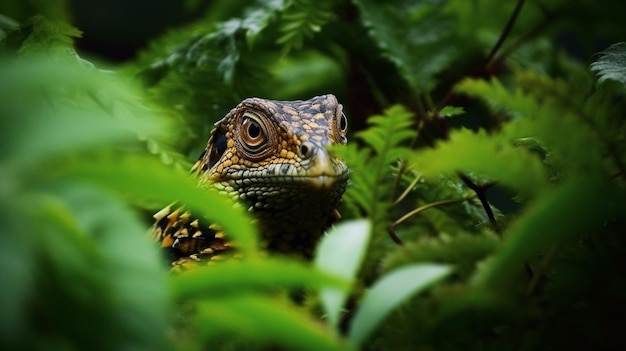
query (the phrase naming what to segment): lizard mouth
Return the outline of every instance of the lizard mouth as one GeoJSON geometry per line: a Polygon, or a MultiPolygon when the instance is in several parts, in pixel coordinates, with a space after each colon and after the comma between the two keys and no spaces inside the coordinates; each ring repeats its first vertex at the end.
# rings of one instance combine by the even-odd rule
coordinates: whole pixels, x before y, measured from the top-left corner
{"type": "Polygon", "coordinates": [[[348,179],[347,171],[346,173],[331,175],[326,174],[314,176],[294,177],[297,178],[301,178],[303,182],[308,184],[315,188],[322,189],[327,189],[338,183],[344,182],[348,179]]]}

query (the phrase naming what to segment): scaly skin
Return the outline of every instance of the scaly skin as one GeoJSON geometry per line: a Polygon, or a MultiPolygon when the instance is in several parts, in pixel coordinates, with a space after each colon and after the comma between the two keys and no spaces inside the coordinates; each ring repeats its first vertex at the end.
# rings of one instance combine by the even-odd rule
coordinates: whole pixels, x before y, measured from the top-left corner
{"type": "MultiPolygon", "coordinates": [[[[346,143],[346,133],[347,121],[341,106],[333,95],[322,95],[303,101],[278,101],[255,98],[245,99],[216,124],[203,154],[192,170],[198,174],[200,186],[214,186],[246,203],[257,221],[263,237],[263,242],[268,250],[310,257],[315,243],[327,227],[338,218],[337,210],[348,179],[348,168],[344,161],[330,155],[326,149],[329,145],[346,143]]],[[[156,214],[154,231],[162,246],[171,250],[172,260],[211,258],[230,247],[220,231],[204,227],[188,213],[178,209],[172,212],[169,206],[156,214]]]]}

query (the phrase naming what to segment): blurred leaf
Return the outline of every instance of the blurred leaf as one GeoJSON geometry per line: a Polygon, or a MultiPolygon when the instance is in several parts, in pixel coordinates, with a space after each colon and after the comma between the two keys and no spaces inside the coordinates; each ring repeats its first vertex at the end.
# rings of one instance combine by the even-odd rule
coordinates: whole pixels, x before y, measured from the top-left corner
{"type": "Polygon", "coordinates": [[[469,277],[476,270],[476,263],[492,255],[502,242],[500,238],[495,234],[490,232],[480,233],[466,233],[462,232],[452,235],[446,234],[445,227],[441,226],[439,236],[434,237],[428,236],[423,236],[413,241],[407,242],[399,249],[391,252],[385,258],[381,264],[382,272],[387,272],[409,264],[429,262],[439,262],[453,265],[455,267],[454,272],[455,276],[459,276],[465,278],[469,277]]]}
{"type": "Polygon", "coordinates": [[[600,84],[607,80],[614,80],[626,87],[626,43],[622,42],[611,45],[606,51],[600,53],[600,57],[590,66],[591,70],[597,74],[598,78],[598,83],[600,84]]]}
{"type": "Polygon", "coordinates": [[[17,344],[22,336],[23,331],[27,328],[28,316],[24,313],[28,306],[30,293],[35,290],[36,282],[35,276],[36,262],[32,257],[35,238],[30,233],[30,221],[24,221],[16,203],[17,199],[13,197],[4,195],[0,201],[0,219],[3,224],[3,229],[0,235],[0,277],[5,287],[0,290],[0,330],[0,344],[17,344]]]}
{"type": "Polygon", "coordinates": [[[348,334],[348,338],[353,344],[358,346],[362,345],[379,323],[383,321],[385,317],[397,307],[411,296],[426,288],[450,273],[450,266],[424,263],[406,266],[395,270],[385,275],[378,281],[372,287],[364,296],[352,320],[348,334]]]}
{"type": "Polygon", "coordinates": [[[465,111],[463,107],[453,106],[445,106],[439,111],[439,115],[447,117],[451,117],[460,115],[465,114],[465,111]]]}
{"type": "MultiPolygon", "coordinates": [[[[325,272],[344,279],[351,282],[355,280],[358,270],[365,255],[371,230],[371,225],[368,220],[362,219],[340,223],[326,234],[316,248],[315,263],[315,267],[322,272],[325,272]]],[[[325,311],[331,326],[336,329],[338,328],[340,314],[350,291],[348,288],[325,287],[320,290],[320,298],[325,311]]]]}
{"type": "Polygon", "coordinates": [[[89,181],[134,199],[167,204],[177,200],[182,205],[209,219],[211,223],[218,223],[222,229],[234,238],[238,249],[243,255],[253,258],[258,252],[258,245],[255,227],[251,224],[247,213],[231,199],[212,187],[205,189],[198,187],[197,181],[182,171],[175,171],[165,166],[153,157],[132,155],[111,155],[102,158],[93,157],[64,165],[58,169],[51,170],[51,175],[62,178],[73,177],[89,181]]]}
{"type": "Polygon", "coordinates": [[[474,278],[476,284],[492,289],[505,289],[511,287],[510,283],[523,268],[523,261],[543,250],[548,250],[550,245],[576,240],[584,231],[601,225],[606,221],[617,216],[625,216],[624,212],[626,195],[623,190],[603,179],[574,179],[551,191],[546,191],[544,195],[520,218],[512,226],[504,242],[495,256],[474,278]]]}
{"type": "Polygon", "coordinates": [[[298,261],[278,258],[268,258],[260,260],[243,259],[239,260],[235,259],[206,267],[200,267],[172,276],[171,285],[175,297],[180,299],[192,297],[212,297],[231,296],[239,294],[246,294],[257,291],[261,292],[272,291],[281,288],[292,289],[302,287],[316,288],[324,286],[332,286],[347,290],[347,284],[343,281],[328,274],[314,269],[298,261]]]}
{"type": "Polygon", "coordinates": [[[80,38],[82,34],[80,30],[62,21],[51,21],[40,15],[37,15],[28,19],[18,28],[13,31],[9,32],[0,44],[13,50],[21,52],[33,53],[55,49],[72,47],[74,38],[80,38]]]}
{"type": "Polygon", "coordinates": [[[117,76],[105,73],[92,67],[84,67],[70,56],[34,54],[19,60],[0,59],[0,94],[3,98],[0,104],[0,114],[9,118],[4,128],[0,129],[0,146],[7,163],[15,167],[31,167],[70,151],[76,152],[114,142],[126,145],[137,144],[140,138],[163,138],[163,129],[168,126],[157,109],[150,108],[139,96],[135,86],[117,76]]]}
{"type": "Polygon", "coordinates": [[[340,340],[338,336],[318,324],[301,311],[289,304],[274,298],[242,294],[243,295],[230,296],[219,299],[203,301],[198,304],[198,309],[196,325],[202,326],[199,336],[211,345],[213,339],[222,340],[226,337],[246,338],[253,339],[260,343],[265,343],[279,346],[286,349],[309,350],[351,350],[348,346],[340,340]]]}
{"type": "Polygon", "coordinates": [[[442,173],[453,173],[458,171],[476,173],[501,183],[526,194],[540,194],[548,184],[545,172],[539,159],[524,149],[515,148],[511,143],[497,136],[491,136],[482,131],[477,133],[464,129],[452,133],[447,141],[440,142],[435,149],[423,151],[415,154],[412,160],[413,166],[420,170],[425,176],[432,177],[442,173]],[[519,176],[524,173],[524,177],[519,176]]]}

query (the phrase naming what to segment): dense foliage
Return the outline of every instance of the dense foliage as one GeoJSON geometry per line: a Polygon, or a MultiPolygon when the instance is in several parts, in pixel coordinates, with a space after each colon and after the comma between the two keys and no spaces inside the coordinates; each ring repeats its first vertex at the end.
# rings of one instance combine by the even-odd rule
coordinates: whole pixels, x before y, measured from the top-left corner
{"type": "Polygon", "coordinates": [[[185,1],[185,11],[194,12],[196,18],[155,38],[132,59],[113,66],[74,49],[82,31],[73,26],[70,2],[13,1],[0,4],[0,280],[0,344],[3,349],[201,350],[296,349],[316,350],[601,349],[620,345],[622,329],[618,319],[626,310],[626,286],[621,267],[626,267],[626,48],[620,0],[599,5],[592,1],[341,0],[185,1]],[[213,123],[245,96],[286,100],[305,99],[321,93],[336,93],[351,121],[349,144],[332,149],[350,165],[351,177],[341,210],[343,218],[319,243],[313,262],[264,254],[248,212],[213,190],[199,190],[186,171],[204,147],[213,123]],[[242,257],[177,274],[169,273],[157,246],[146,236],[150,213],[177,199],[222,227],[235,240],[242,257]]]}

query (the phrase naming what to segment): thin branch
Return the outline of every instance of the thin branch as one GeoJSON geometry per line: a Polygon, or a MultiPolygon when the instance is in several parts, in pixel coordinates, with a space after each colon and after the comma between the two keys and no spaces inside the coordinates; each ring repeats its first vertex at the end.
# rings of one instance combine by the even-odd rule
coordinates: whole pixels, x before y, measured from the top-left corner
{"type": "Polygon", "coordinates": [[[422,179],[421,175],[418,175],[409,185],[404,191],[393,203],[395,205],[399,203],[406,197],[419,181],[420,180],[422,179]]]}
{"type": "Polygon", "coordinates": [[[407,213],[394,222],[390,227],[395,227],[402,223],[411,217],[430,208],[439,206],[444,205],[458,203],[466,201],[474,197],[470,195],[462,198],[442,200],[430,203],[419,207],[407,213]]]}
{"type": "Polygon", "coordinates": [[[549,264],[555,256],[557,252],[558,245],[554,244],[551,248],[549,252],[544,256],[539,265],[536,271],[533,272],[532,278],[527,286],[525,290],[525,295],[531,295],[535,289],[549,264]]]}
{"type": "MultiPolygon", "coordinates": [[[[477,72],[482,72],[486,71],[490,64],[494,61],[494,57],[498,52],[507,38],[524,4],[525,0],[518,0],[515,8],[508,20],[500,36],[496,42],[483,62],[483,64],[477,72]]],[[[446,94],[437,104],[433,112],[434,115],[438,114],[441,109],[446,106],[455,94],[453,89],[456,84],[454,84],[446,94]]],[[[499,60],[504,56],[500,55],[497,60],[499,60]]]]}
{"type": "Polygon", "coordinates": [[[483,184],[475,184],[468,176],[464,174],[459,172],[458,175],[465,184],[471,189],[475,192],[481,203],[485,211],[494,230],[498,233],[500,232],[498,224],[490,205],[486,195],[486,190],[495,184],[490,182],[483,184]]]}
{"type": "Polygon", "coordinates": [[[558,17],[558,13],[561,8],[561,6],[555,10],[549,11],[546,9],[543,11],[545,15],[544,19],[529,30],[520,36],[511,44],[504,48],[494,61],[495,62],[500,62],[510,55],[527,41],[535,36],[539,33],[546,27],[554,20],[558,17]]]}
{"type": "Polygon", "coordinates": [[[497,53],[507,38],[526,0],[518,0],[515,8],[508,20],[496,43],[495,43],[490,52],[486,58],[483,64],[485,68],[489,66],[497,53]]]}

